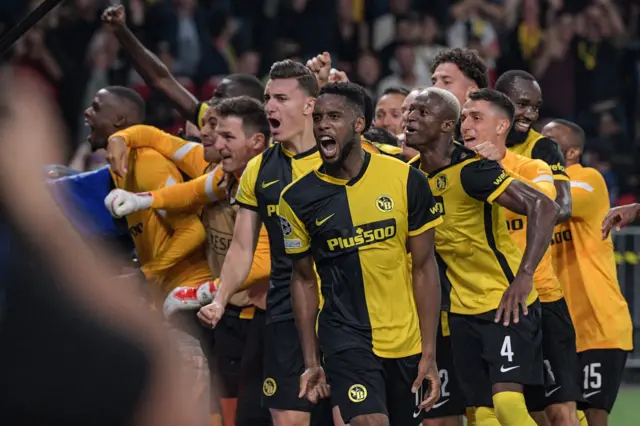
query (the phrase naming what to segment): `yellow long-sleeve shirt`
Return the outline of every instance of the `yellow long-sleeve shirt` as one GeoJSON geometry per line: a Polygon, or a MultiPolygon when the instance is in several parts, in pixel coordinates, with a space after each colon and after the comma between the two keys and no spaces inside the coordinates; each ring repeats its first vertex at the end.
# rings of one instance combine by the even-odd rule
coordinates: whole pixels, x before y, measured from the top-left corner
{"type": "Polygon", "coordinates": [[[575,326],[577,352],[595,349],[612,349],[633,350],[633,327],[628,306],[619,286],[614,255],[614,247],[610,236],[603,241],[601,237],[601,224],[610,207],[609,196],[604,179],[597,170],[576,164],[568,167],[566,171],[571,180],[572,216],[569,221],[556,226],[551,246],[554,265],[564,289],[568,307],[575,326]]]}
{"type": "MultiPolygon", "coordinates": [[[[511,176],[532,186],[551,198],[555,200],[556,192],[554,184],[554,177],[551,167],[542,160],[535,160],[507,151],[502,163],[503,167],[511,176]]],[[[562,287],[553,267],[550,247],[545,253],[534,273],[533,281],[542,302],[552,302],[560,299],[563,295],[562,287]]],[[[527,217],[505,209],[505,217],[511,237],[524,253],[526,245],[527,223],[527,217]]]]}
{"type": "MultiPolygon", "coordinates": [[[[150,191],[153,195],[152,210],[188,210],[219,203],[227,202],[230,191],[235,195],[237,184],[235,177],[225,174],[221,167],[215,167],[211,170],[211,165],[204,160],[204,149],[201,144],[187,141],[150,126],[135,126],[127,130],[126,144],[130,148],[138,148],[149,147],[171,160],[179,169],[194,180],[166,187],[156,191],[150,191]]],[[[235,220],[235,212],[230,222],[225,221],[224,215],[215,214],[215,220],[204,220],[207,234],[209,264],[212,268],[211,273],[218,276],[225,255],[229,247],[233,233],[233,226],[229,227],[235,220]],[[222,258],[215,260],[211,258],[216,255],[222,258]]],[[[262,227],[254,255],[254,259],[250,273],[242,289],[267,281],[270,273],[270,250],[266,229],[262,227]]],[[[206,216],[208,207],[204,207],[206,216]]],[[[226,215],[232,215],[229,210],[226,215]]]]}
{"type": "MultiPolygon", "coordinates": [[[[177,286],[194,286],[212,278],[204,254],[205,231],[199,218],[197,209],[180,213],[151,209],[131,213],[126,219],[144,272],[148,279],[158,282],[162,291],[166,293],[177,286]]],[[[182,182],[182,177],[176,166],[154,150],[146,148],[130,149],[127,168],[129,171],[123,179],[112,174],[116,187],[132,192],[149,192],[155,189],[172,186],[182,182]]],[[[138,138],[145,138],[143,131],[134,127],[116,133],[111,137],[121,137],[126,141],[132,138],[133,133],[138,138]]]]}

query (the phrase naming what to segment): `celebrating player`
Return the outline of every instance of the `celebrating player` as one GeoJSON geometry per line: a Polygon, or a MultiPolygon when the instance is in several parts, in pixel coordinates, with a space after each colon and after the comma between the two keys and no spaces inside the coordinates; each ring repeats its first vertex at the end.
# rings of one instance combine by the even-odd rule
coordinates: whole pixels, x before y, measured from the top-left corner
{"type": "Polygon", "coordinates": [[[576,328],[578,359],[582,375],[582,395],[587,402],[586,416],[589,426],[606,426],[608,415],[613,407],[619,390],[628,352],[633,349],[632,333],[633,327],[627,304],[620,290],[617,278],[613,244],[609,235],[603,240],[600,234],[600,225],[609,208],[609,196],[605,182],[599,172],[592,168],[583,167],[579,162],[584,146],[584,131],[574,123],[563,120],[554,120],[543,129],[542,134],[558,143],[563,153],[567,166],[566,171],[571,180],[572,216],[570,220],[556,227],[551,247],[555,269],[563,285],[568,306],[576,328]]]}
{"type": "Polygon", "coordinates": [[[321,163],[313,134],[313,124],[311,116],[318,90],[318,83],[313,73],[303,65],[289,60],[274,63],[265,91],[266,110],[271,132],[277,143],[250,161],[241,178],[236,200],[240,207],[236,220],[232,242],[220,276],[220,285],[213,302],[200,310],[199,316],[204,323],[214,327],[222,316],[231,296],[236,293],[246,279],[249,272],[261,223],[265,225],[268,233],[271,252],[271,267],[270,286],[267,298],[267,324],[265,332],[265,344],[263,402],[271,410],[274,421],[277,425],[309,425],[312,403],[298,397],[299,376],[304,372],[304,362],[301,348],[294,322],[290,298],[291,261],[285,255],[281,226],[277,213],[279,198],[283,188],[294,179],[321,163]]]}
{"type": "Polygon", "coordinates": [[[454,95],[458,101],[461,107],[465,104],[469,94],[473,91],[488,87],[489,83],[486,66],[476,51],[463,48],[455,48],[441,51],[435,58],[432,68],[432,82],[434,87],[443,89],[448,91],[454,95]]]}
{"type": "Polygon", "coordinates": [[[402,104],[409,92],[406,89],[393,87],[385,90],[383,94],[377,102],[375,108],[375,126],[386,130],[395,135],[402,133],[402,104]]]}
{"type": "Polygon", "coordinates": [[[496,82],[496,90],[508,96],[515,105],[515,121],[507,139],[507,147],[517,154],[527,157],[542,160],[551,166],[554,177],[557,195],[555,199],[561,209],[558,221],[563,222],[571,218],[571,193],[567,175],[565,169],[564,159],[556,143],[530,128],[539,119],[539,109],[542,104],[542,94],[539,84],[531,74],[520,70],[511,70],[501,75],[496,82]]]}
{"type": "MultiPolygon", "coordinates": [[[[454,142],[453,137],[459,113],[459,105],[449,91],[433,88],[421,93],[412,105],[406,129],[407,143],[421,152],[421,156],[413,163],[428,175],[431,188],[445,222],[436,229],[436,250],[442,273],[441,278],[444,292],[443,303],[449,311],[453,360],[464,398],[469,406],[477,407],[476,418],[478,425],[489,424],[496,416],[502,425],[535,425],[527,410],[523,394],[523,385],[543,385],[540,308],[532,281],[533,274],[549,243],[558,210],[557,205],[548,197],[529,186],[510,177],[498,163],[480,158],[472,151],[454,142]],[[495,204],[527,216],[532,226],[528,229],[526,250],[523,255],[509,236],[503,210],[495,204]]],[[[513,119],[512,111],[505,107],[495,92],[484,89],[471,93],[462,113],[462,135],[469,141],[473,135],[479,140],[495,141],[506,138],[513,119]]]]}
{"type": "MultiPolygon", "coordinates": [[[[543,352],[549,380],[547,389],[537,388],[529,390],[526,394],[527,405],[534,417],[541,416],[544,411],[553,425],[577,425],[576,401],[582,401],[582,394],[578,378],[578,361],[576,351],[574,326],[564,297],[561,284],[553,267],[550,247],[545,253],[533,277],[534,284],[539,296],[542,310],[543,352]]],[[[551,167],[543,161],[530,159],[507,150],[506,145],[499,140],[497,145],[479,140],[474,133],[469,140],[465,140],[465,146],[474,150],[485,158],[498,161],[512,177],[525,182],[540,190],[553,199],[557,196],[551,167]]],[[[508,210],[504,214],[509,232],[521,250],[525,250],[527,242],[528,225],[526,217],[508,210]]],[[[508,109],[511,102],[504,94],[497,92],[497,97],[503,97],[502,102],[508,109]]]]}
{"type": "MultiPolygon", "coordinates": [[[[212,170],[207,174],[188,182],[144,194],[117,192],[111,208],[118,217],[146,208],[173,210],[204,206],[203,217],[207,233],[207,255],[212,276],[219,276],[231,240],[236,215],[235,196],[239,178],[249,160],[263,151],[270,136],[269,127],[264,109],[260,102],[248,97],[240,97],[221,100],[211,109],[217,118],[217,135],[214,146],[205,148],[205,157],[211,148],[221,154],[222,161],[220,165],[206,167],[212,170]]],[[[223,317],[221,325],[215,329],[216,352],[220,374],[223,381],[222,398],[229,400],[238,398],[238,410],[231,401],[224,401],[226,422],[237,412],[234,424],[268,424],[270,420],[269,412],[265,414],[259,409],[262,384],[262,360],[261,335],[264,328],[265,297],[270,269],[268,238],[264,226],[260,233],[250,273],[240,292],[230,298],[230,307],[223,317]]],[[[210,289],[196,292],[180,293],[176,309],[193,309],[211,301],[210,289]]],[[[202,131],[203,138],[207,139],[213,130],[209,121],[205,121],[205,125],[202,131]]],[[[165,134],[165,138],[155,138],[156,143],[164,148],[164,140],[178,139],[165,134]]],[[[197,164],[195,152],[190,161],[197,164]]]]}
{"type": "MultiPolygon", "coordinates": [[[[143,271],[148,280],[155,283],[154,289],[161,300],[173,289],[180,286],[194,287],[203,285],[212,278],[204,255],[204,229],[195,211],[177,214],[160,211],[140,211],[126,217],[143,271]]],[[[105,148],[109,138],[127,138],[130,132],[135,132],[144,118],[145,108],[143,99],[132,89],[116,86],[99,90],[85,112],[86,120],[91,129],[89,140],[93,150],[105,148]]],[[[182,182],[182,177],[175,165],[158,153],[150,149],[139,149],[130,151],[126,163],[130,173],[125,176],[112,175],[116,187],[133,192],[145,192],[182,182]]],[[[200,347],[203,343],[202,331],[194,316],[187,317],[174,315],[172,321],[176,327],[187,334],[181,338],[183,350],[196,354],[188,356],[202,359],[197,364],[201,377],[205,381],[202,406],[207,407],[209,373],[200,347]],[[192,338],[201,340],[200,345],[192,338]]]]}
{"type": "Polygon", "coordinates": [[[281,225],[286,252],[293,260],[292,295],[296,321],[302,342],[306,370],[300,381],[300,395],[313,400],[326,395],[325,373],[320,365],[315,326],[318,317],[318,340],[323,353],[333,402],[338,404],[344,421],[354,425],[407,425],[419,417],[422,409],[428,409],[439,397],[439,380],[435,359],[435,338],[439,316],[440,294],[437,266],[433,252],[434,228],[441,220],[426,179],[417,170],[394,159],[365,152],[361,147],[361,134],[365,126],[363,93],[355,84],[328,84],[321,89],[313,114],[314,132],[323,163],[319,170],[311,171],[284,189],[280,202],[281,225]],[[314,261],[322,283],[323,306],[318,316],[319,301],[314,261]],[[426,397],[422,401],[421,384],[426,377],[430,386],[426,397]],[[412,277],[408,277],[408,249],[412,254],[412,277]]]}

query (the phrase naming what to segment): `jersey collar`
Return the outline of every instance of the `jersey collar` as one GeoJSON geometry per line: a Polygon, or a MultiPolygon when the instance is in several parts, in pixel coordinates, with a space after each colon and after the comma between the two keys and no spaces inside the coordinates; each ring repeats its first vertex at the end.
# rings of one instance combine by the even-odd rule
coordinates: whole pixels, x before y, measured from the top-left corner
{"type": "Polygon", "coordinates": [[[323,181],[337,185],[345,186],[352,186],[359,182],[365,174],[369,166],[371,158],[371,154],[364,150],[364,160],[363,165],[361,169],[358,174],[349,180],[345,180],[336,178],[325,174],[316,169],[314,171],[317,177],[323,181]]]}
{"type": "Polygon", "coordinates": [[[281,150],[284,155],[291,158],[295,160],[301,159],[312,155],[317,152],[318,152],[318,147],[317,145],[310,149],[306,151],[296,154],[288,150],[284,147],[282,143],[279,143],[280,147],[281,150]]]}

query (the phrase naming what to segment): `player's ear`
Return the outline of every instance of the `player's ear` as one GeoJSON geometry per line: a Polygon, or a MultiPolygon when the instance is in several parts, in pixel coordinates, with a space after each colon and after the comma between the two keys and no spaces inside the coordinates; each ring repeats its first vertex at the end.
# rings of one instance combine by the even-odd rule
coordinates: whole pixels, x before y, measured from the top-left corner
{"type": "Polygon", "coordinates": [[[567,160],[576,160],[580,157],[580,153],[581,154],[579,149],[575,147],[572,147],[567,150],[567,160]]]}
{"type": "Polygon", "coordinates": [[[315,106],[316,98],[310,97],[308,97],[303,108],[303,113],[306,117],[307,116],[312,114],[315,106]]]}
{"type": "Polygon", "coordinates": [[[256,132],[251,136],[250,141],[250,147],[253,149],[260,150],[264,150],[265,146],[266,138],[264,134],[260,132],[256,132]]]}
{"type": "Polygon", "coordinates": [[[122,116],[117,116],[116,122],[114,124],[115,127],[119,129],[122,129],[128,127],[128,125],[126,117],[122,116]]]}
{"type": "Polygon", "coordinates": [[[454,120],[444,120],[441,125],[441,129],[443,133],[447,133],[452,132],[455,127],[456,123],[454,120]]]}
{"type": "Polygon", "coordinates": [[[465,95],[465,103],[468,99],[470,95],[470,94],[478,90],[479,90],[478,86],[474,84],[468,88],[465,95]]]}
{"type": "Polygon", "coordinates": [[[502,119],[498,121],[497,129],[497,134],[499,135],[503,135],[509,132],[509,131],[511,127],[511,121],[507,119],[502,119]]]}
{"type": "Polygon", "coordinates": [[[356,118],[354,125],[354,131],[357,133],[363,133],[365,128],[366,123],[365,122],[365,118],[362,116],[360,116],[356,118]]]}

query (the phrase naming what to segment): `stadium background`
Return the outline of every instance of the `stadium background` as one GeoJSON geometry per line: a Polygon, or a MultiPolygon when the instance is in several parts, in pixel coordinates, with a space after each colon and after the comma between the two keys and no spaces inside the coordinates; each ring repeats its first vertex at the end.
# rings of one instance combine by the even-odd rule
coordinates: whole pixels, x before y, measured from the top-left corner
{"type": "MultiPolygon", "coordinates": [[[[185,0],[130,0],[121,2],[127,7],[129,26],[151,51],[157,54],[185,87],[201,99],[208,99],[220,78],[234,71],[264,77],[273,61],[289,58],[305,61],[319,52],[330,51],[336,68],[347,72],[351,80],[362,84],[375,99],[388,86],[425,87],[430,85],[430,63],[442,47],[475,47],[490,67],[491,81],[507,69],[527,69],[538,78],[545,98],[538,127],[548,118],[559,117],[576,121],[584,127],[588,140],[583,162],[601,171],[608,185],[612,206],[636,202],[640,197],[640,177],[637,168],[639,153],[640,1],[634,0],[185,0]]],[[[98,88],[113,84],[129,85],[139,91],[148,100],[148,123],[176,133],[184,125],[164,99],[150,92],[131,67],[114,37],[103,28],[99,18],[102,10],[113,2],[106,0],[67,0],[16,43],[8,58],[24,72],[37,74],[47,82],[47,93],[59,103],[67,129],[67,166],[76,171],[88,171],[105,165],[102,153],[91,154],[85,142],[87,134],[82,112],[98,88]]],[[[635,336],[640,337],[640,226],[614,235],[621,287],[629,303],[636,328],[635,336]]],[[[636,424],[635,416],[640,410],[634,403],[640,399],[640,350],[636,350],[628,364],[627,384],[619,396],[611,425],[636,424]]],[[[41,1],[5,0],[0,1],[0,34],[15,24],[41,1]]],[[[65,168],[53,168],[49,177],[54,175],[65,168]]]]}

